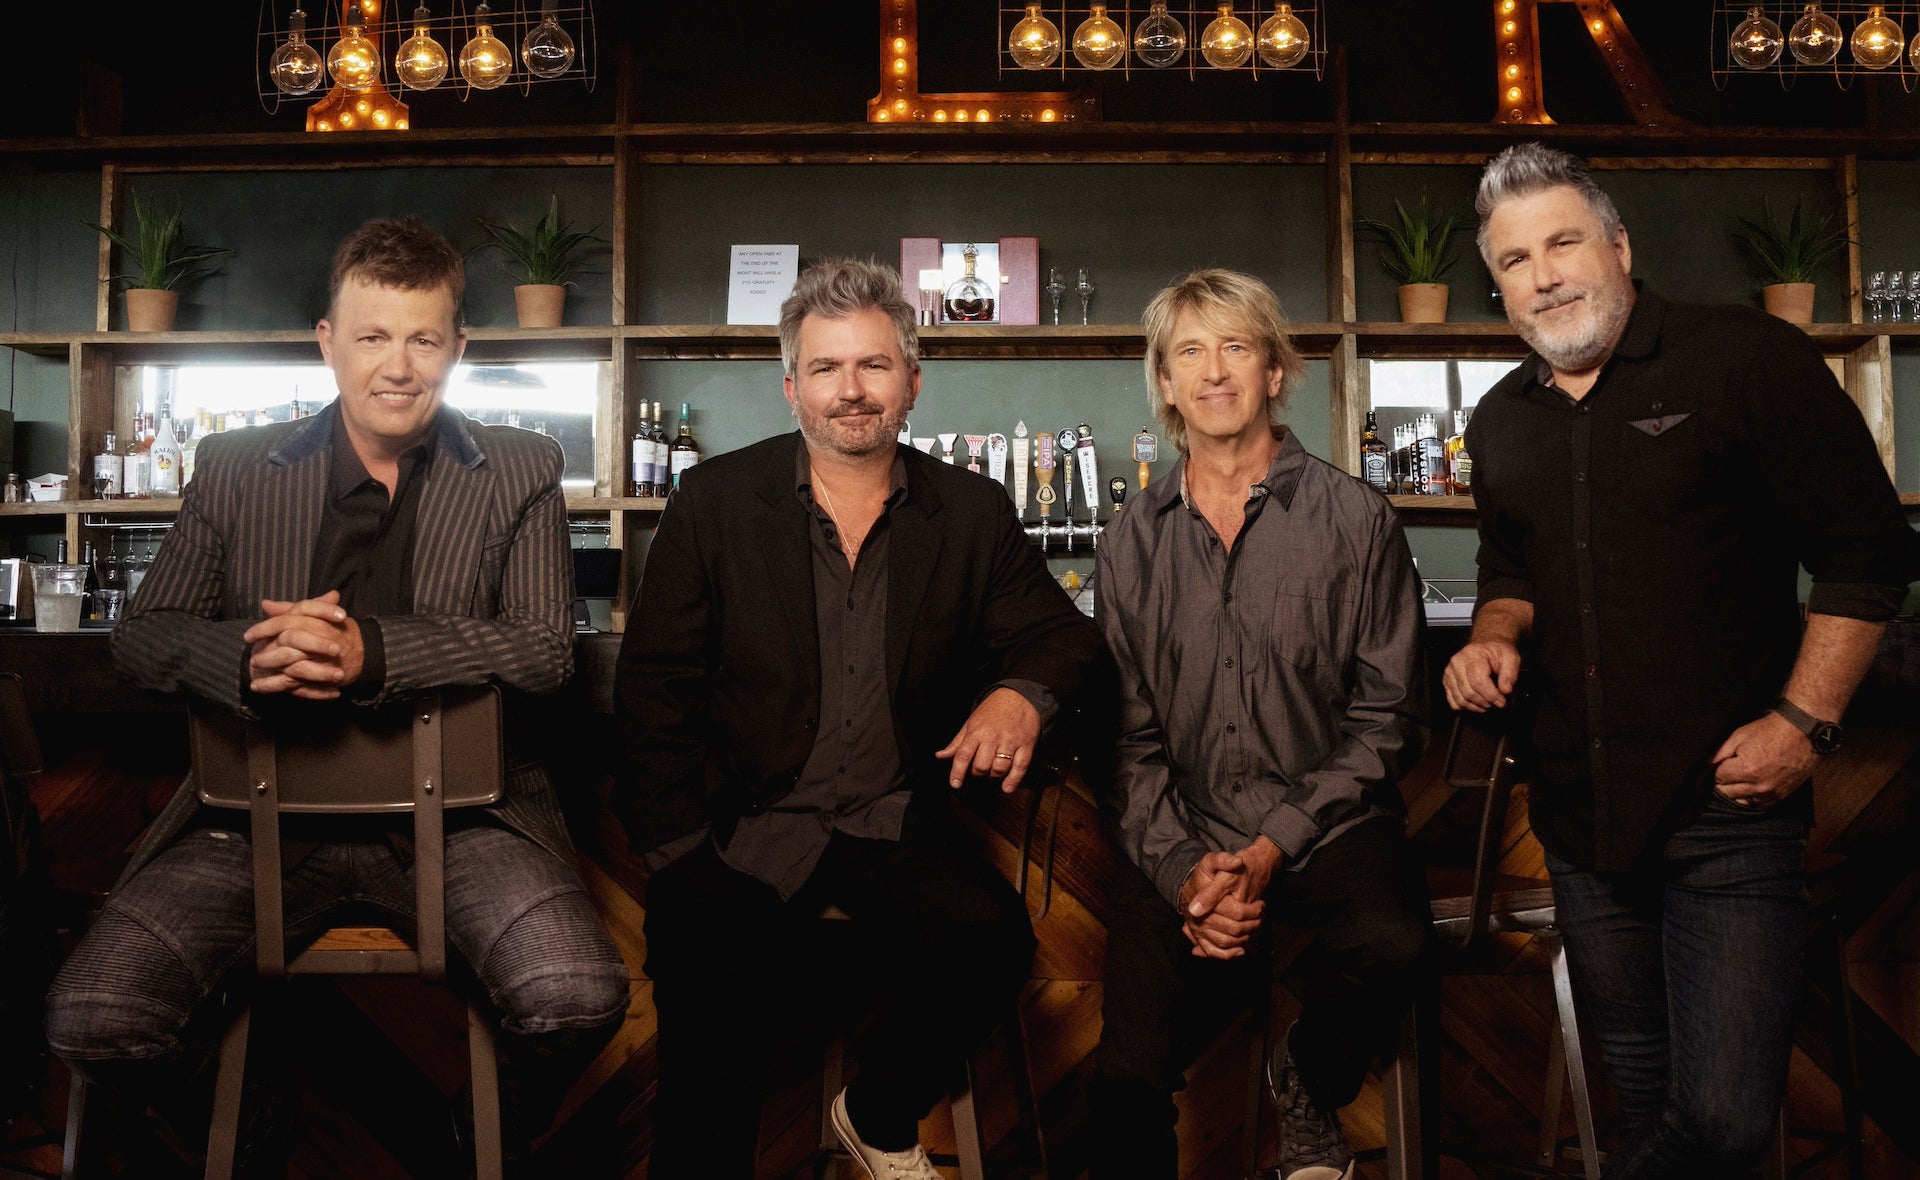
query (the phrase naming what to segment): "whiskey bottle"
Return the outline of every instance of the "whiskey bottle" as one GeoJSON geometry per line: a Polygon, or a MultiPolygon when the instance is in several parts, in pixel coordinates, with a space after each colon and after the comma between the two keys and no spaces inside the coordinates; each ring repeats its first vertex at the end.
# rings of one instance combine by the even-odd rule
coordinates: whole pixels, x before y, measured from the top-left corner
{"type": "Polygon", "coordinates": [[[194,475],[197,459],[197,450],[201,436],[197,417],[186,421],[188,436],[182,447],[180,471],[180,484],[182,493],[194,475]]]}
{"type": "MultiPolygon", "coordinates": [[[[653,494],[653,437],[647,436],[647,425],[645,413],[641,413],[641,421],[634,435],[634,442],[626,492],[633,497],[648,497],[653,494]]],[[[640,401],[641,412],[647,410],[647,403],[640,401]]]]}
{"type": "Polygon", "coordinates": [[[1439,437],[1435,421],[1430,414],[1421,417],[1415,444],[1418,494],[1439,495],[1446,493],[1446,464],[1444,443],[1439,437]]]}
{"type": "Polygon", "coordinates": [[[652,402],[649,434],[651,445],[652,494],[656,497],[665,497],[671,489],[671,440],[663,427],[664,404],[658,400],[652,402]]]}
{"type": "Polygon", "coordinates": [[[1446,439],[1445,452],[1448,476],[1448,493],[1454,495],[1470,495],[1471,483],[1471,460],[1465,451],[1464,434],[1468,411],[1456,409],[1453,416],[1453,433],[1446,439]]]}
{"type": "Polygon", "coordinates": [[[672,487],[678,488],[683,472],[700,461],[701,455],[690,429],[689,403],[681,403],[678,428],[678,432],[672,441],[670,449],[670,477],[672,487]]]}
{"type": "Polygon", "coordinates": [[[93,491],[95,499],[109,499],[122,495],[122,475],[124,459],[118,448],[117,436],[113,430],[105,431],[102,451],[93,457],[93,491]]]}
{"type": "Polygon", "coordinates": [[[1360,443],[1360,461],[1362,477],[1367,484],[1384,493],[1390,492],[1388,447],[1379,437],[1377,431],[1377,413],[1369,409],[1360,443]]]}
{"type": "Polygon", "coordinates": [[[132,433],[123,457],[122,482],[122,493],[125,498],[139,499],[148,497],[149,491],[147,448],[152,441],[144,435],[145,414],[136,412],[132,433]]]}
{"type": "Polygon", "coordinates": [[[965,273],[947,288],[943,302],[945,321],[951,323],[973,323],[994,322],[996,315],[995,287],[976,274],[977,246],[968,242],[963,251],[965,273]]]}

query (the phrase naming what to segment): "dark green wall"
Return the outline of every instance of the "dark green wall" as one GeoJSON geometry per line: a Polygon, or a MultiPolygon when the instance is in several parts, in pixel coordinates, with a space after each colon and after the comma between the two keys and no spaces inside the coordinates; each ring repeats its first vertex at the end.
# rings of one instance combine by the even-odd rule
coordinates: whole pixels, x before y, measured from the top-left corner
{"type": "MultiPolygon", "coordinates": [[[[1290,316],[1303,322],[1326,319],[1323,171],[1317,166],[1195,165],[793,165],[769,166],[662,166],[645,169],[641,181],[640,320],[661,323],[724,323],[730,243],[798,243],[803,261],[845,253],[898,265],[901,237],[983,240],[1022,235],[1039,237],[1042,269],[1059,267],[1069,285],[1083,266],[1096,288],[1090,319],[1097,324],[1134,324],[1155,290],[1198,266],[1227,265],[1256,274],[1274,286],[1290,316]]],[[[1078,298],[1070,293],[1063,303],[1062,323],[1079,323],[1078,298]]]]}

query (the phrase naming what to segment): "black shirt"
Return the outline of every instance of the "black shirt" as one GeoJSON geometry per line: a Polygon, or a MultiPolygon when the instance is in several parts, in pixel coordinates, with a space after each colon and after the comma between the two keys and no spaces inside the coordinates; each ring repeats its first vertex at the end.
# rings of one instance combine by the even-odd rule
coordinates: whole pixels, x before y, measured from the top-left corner
{"type": "MultiPolygon", "coordinates": [[[[1864,422],[1805,333],[1754,309],[1673,304],[1643,290],[1612,356],[1587,396],[1577,401],[1552,387],[1546,363],[1533,354],[1483,398],[1467,430],[1480,523],[1479,600],[1510,598],[1532,602],[1539,688],[1531,824],[1547,849],[1576,865],[1607,871],[1633,866],[1705,805],[1712,782],[1711,756],[1733,730],[1760,717],[1782,693],[1801,639],[1797,571],[1803,565],[1812,576],[1811,612],[1879,621],[1893,617],[1920,568],[1920,550],[1864,422]]],[[[1809,791],[1783,805],[1810,809],[1809,791]]]]}
{"type": "Polygon", "coordinates": [[[413,602],[413,554],[418,504],[431,460],[431,442],[410,448],[399,457],[396,487],[391,497],[386,486],[369,474],[347,436],[343,417],[336,413],[331,446],[327,496],[315,543],[308,593],[313,598],[332,590],[340,591],[342,608],[360,624],[364,649],[363,672],[356,688],[371,696],[384,682],[384,645],[375,615],[411,614],[413,602]]]}

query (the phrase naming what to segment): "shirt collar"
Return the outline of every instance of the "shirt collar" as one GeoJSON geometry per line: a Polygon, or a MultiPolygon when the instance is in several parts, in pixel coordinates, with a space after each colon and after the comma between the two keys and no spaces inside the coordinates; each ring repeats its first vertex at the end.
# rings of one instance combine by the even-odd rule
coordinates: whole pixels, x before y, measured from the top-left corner
{"type": "MultiPolygon", "coordinates": [[[[1288,509],[1306,465],[1307,453],[1295,434],[1284,426],[1275,426],[1279,445],[1264,477],[1249,487],[1248,500],[1270,497],[1279,503],[1283,510],[1288,509]]],[[[1192,510],[1193,506],[1187,485],[1187,457],[1184,453],[1171,478],[1178,489],[1178,496],[1170,496],[1155,509],[1163,512],[1177,502],[1192,510]]]]}
{"type": "MultiPolygon", "coordinates": [[[[329,477],[329,498],[336,501],[344,499],[361,488],[373,479],[352,445],[346,433],[343,416],[336,414],[332,426],[329,477]]],[[[399,457],[399,476],[395,487],[404,484],[411,474],[424,468],[430,462],[431,448],[426,442],[405,450],[399,457]]]]}
{"type": "MultiPolygon", "coordinates": [[[[796,449],[795,478],[795,492],[803,506],[812,509],[817,505],[813,492],[809,453],[804,443],[796,449]]],[[[884,510],[889,511],[906,501],[908,494],[907,471],[900,447],[897,443],[890,474],[890,489],[884,504],[884,510]]]]}

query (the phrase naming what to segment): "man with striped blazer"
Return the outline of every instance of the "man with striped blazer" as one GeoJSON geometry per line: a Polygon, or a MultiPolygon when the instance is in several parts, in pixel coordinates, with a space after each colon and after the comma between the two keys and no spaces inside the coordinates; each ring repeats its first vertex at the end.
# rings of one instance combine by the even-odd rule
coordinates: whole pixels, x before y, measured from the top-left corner
{"type": "MultiPolygon", "coordinates": [[[[538,434],[475,422],[441,405],[443,389],[466,344],[459,318],[465,271],[458,251],[417,220],[369,222],[343,242],[334,259],[329,310],[317,337],[340,397],[312,418],[208,437],[172,530],[112,640],[122,677],[149,690],[190,694],[248,717],[272,716],[281,726],[447,686],[493,682],[512,693],[552,693],[571,674],[572,586],[558,444],[538,434]]],[[[201,807],[191,777],[155,823],[94,926],[59,973],[48,999],[51,1048],[86,1077],[151,1096],[197,1093],[221,1022],[206,1010],[249,956],[254,929],[245,816],[201,807]]],[[[507,792],[495,806],[448,813],[446,934],[478,977],[501,1020],[509,1112],[523,1137],[542,1130],[567,1082],[623,1021],[629,976],[583,888],[547,771],[517,748],[509,708],[507,792]]],[[[355,908],[406,923],[414,903],[409,826],[356,817],[309,816],[286,822],[285,901],[291,950],[355,908]]]]}

